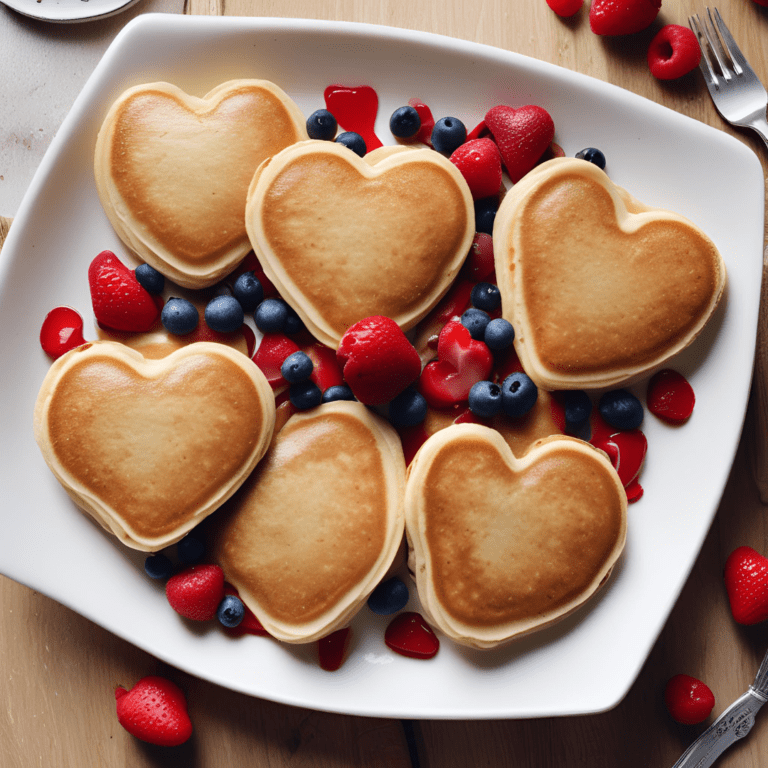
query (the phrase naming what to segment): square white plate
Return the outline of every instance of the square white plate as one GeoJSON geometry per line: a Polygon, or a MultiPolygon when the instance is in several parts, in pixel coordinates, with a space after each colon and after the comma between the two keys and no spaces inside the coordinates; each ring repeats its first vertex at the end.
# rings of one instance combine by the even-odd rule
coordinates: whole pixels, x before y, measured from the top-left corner
{"type": "Polygon", "coordinates": [[[764,208],[762,169],[751,150],[727,135],[611,85],[510,52],[425,34],[372,26],[299,20],[140,16],[125,27],[94,72],[52,144],[24,200],[0,259],[0,340],[3,453],[0,471],[3,492],[0,572],[46,594],[156,656],[198,676],[248,694],[297,705],[354,714],[422,718],[538,717],[603,711],[619,702],[632,684],[677,598],[715,513],[739,439],[749,391],[761,280],[764,208]],[[94,338],[86,273],[91,259],[105,247],[130,260],[101,210],[93,180],[92,159],[96,134],[110,102],[130,85],[165,79],[200,97],[223,80],[241,78],[269,78],[287,91],[307,114],[323,106],[323,88],[332,83],[373,86],[381,99],[376,133],[387,143],[390,112],[416,96],[430,105],[436,118],[451,114],[473,128],[490,106],[540,104],[554,116],[557,140],[569,156],[590,145],[605,151],[610,176],[646,204],[673,209],[701,225],[721,249],[729,273],[728,293],[704,334],[673,365],[690,379],[698,399],[693,417],[681,428],[669,428],[647,414],[648,457],[640,478],[646,495],[629,509],[629,545],[607,588],[588,607],[553,628],[494,652],[469,651],[443,639],[439,654],[431,662],[406,659],[387,650],[382,636],[388,620],[363,609],[353,624],[354,641],[349,658],[339,672],[326,673],[316,664],[314,648],[287,647],[265,638],[230,639],[215,627],[192,629],[168,607],[162,588],[143,575],[143,556],[122,548],[79,513],[45,466],[32,436],[32,413],[37,391],[50,363],[38,344],[39,328],[47,311],[62,303],[76,307],[86,319],[86,338],[94,338]]]}

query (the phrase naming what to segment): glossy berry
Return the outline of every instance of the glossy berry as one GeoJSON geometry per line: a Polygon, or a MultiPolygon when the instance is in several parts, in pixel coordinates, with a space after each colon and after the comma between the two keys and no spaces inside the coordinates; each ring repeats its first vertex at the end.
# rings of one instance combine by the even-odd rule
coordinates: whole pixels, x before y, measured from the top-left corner
{"type": "Polygon", "coordinates": [[[226,594],[217,609],[217,618],[222,625],[229,628],[237,627],[242,621],[245,615],[245,607],[242,601],[236,596],[231,594],[226,594]]]}
{"type": "Polygon", "coordinates": [[[579,11],[583,4],[583,0],[546,0],[547,3],[551,10],[555,12],[559,16],[564,17],[568,17],[572,16],[579,11]]]}
{"type": "Polygon", "coordinates": [[[585,160],[594,164],[601,169],[605,170],[606,164],[606,159],[604,153],[598,149],[591,147],[583,149],[574,156],[578,159],[585,160]]]}
{"type": "Polygon", "coordinates": [[[350,387],[346,385],[334,385],[327,388],[323,393],[322,398],[322,402],[325,403],[343,400],[344,401],[355,401],[356,399],[350,387]]]}
{"type": "Polygon", "coordinates": [[[524,416],[532,409],[538,399],[538,389],[531,379],[524,372],[516,372],[509,375],[502,384],[502,409],[506,415],[515,418],[524,416]]]}
{"type": "Polygon", "coordinates": [[[367,147],[365,141],[361,135],[355,132],[348,131],[340,134],[335,138],[335,142],[343,145],[352,150],[356,154],[361,157],[364,157],[367,152],[367,147]]]}
{"type": "Polygon", "coordinates": [[[649,26],[654,20],[658,14],[662,0],[592,0],[589,15],[590,27],[593,33],[600,35],[626,35],[641,31],[649,26]]]}
{"type": "Polygon", "coordinates": [[[492,312],[500,307],[501,303],[501,298],[499,288],[495,285],[483,282],[478,284],[472,289],[471,296],[472,305],[476,308],[488,313],[492,312]]]}
{"type": "Polygon", "coordinates": [[[390,623],[385,632],[385,645],[395,652],[408,657],[422,659],[429,659],[435,656],[439,649],[439,640],[433,631],[419,613],[406,611],[397,615],[390,623]]]}
{"type": "Polygon", "coordinates": [[[222,569],[217,565],[193,565],[168,579],[166,586],[166,596],[171,606],[180,614],[186,618],[196,621],[207,621],[215,618],[217,609],[224,596],[224,577],[222,569]]]}
{"type": "Polygon", "coordinates": [[[289,315],[289,307],[283,300],[271,298],[265,300],[259,304],[254,313],[254,321],[257,328],[264,333],[283,333],[287,319],[289,315]]]}
{"type": "Polygon", "coordinates": [[[451,154],[466,141],[467,132],[463,122],[454,117],[444,117],[436,122],[432,131],[431,138],[431,143],[435,150],[442,153],[451,154]]]}
{"type": "Polygon", "coordinates": [[[471,308],[465,311],[461,317],[461,324],[469,330],[471,337],[476,340],[483,341],[486,328],[490,321],[490,318],[487,313],[479,309],[471,308]]]}
{"type": "Polygon", "coordinates": [[[288,356],[283,363],[281,367],[281,372],[284,379],[290,384],[301,382],[309,378],[313,371],[314,366],[310,357],[304,351],[298,351],[288,356]]]}
{"type": "Polygon", "coordinates": [[[145,573],[151,578],[157,580],[164,580],[170,578],[174,570],[172,561],[165,555],[161,553],[150,554],[145,560],[144,565],[145,573]]]}
{"type": "Polygon", "coordinates": [[[389,403],[388,410],[389,421],[396,427],[403,427],[414,426],[423,422],[426,417],[428,408],[426,400],[423,395],[413,388],[409,387],[399,394],[389,403]]]}
{"type": "Polygon", "coordinates": [[[242,326],[244,319],[244,311],[238,300],[233,296],[221,295],[212,299],[206,306],[204,315],[206,324],[214,331],[222,333],[229,333],[237,330],[242,326]]]}
{"type": "Polygon", "coordinates": [[[665,686],[664,699],[666,707],[673,719],[680,723],[691,725],[701,723],[710,715],[715,704],[715,698],[710,688],[700,680],[685,674],[679,674],[672,677],[665,686]]]}
{"type": "Polygon", "coordinates": [[[475,219],[475,227],[477,232],[492,235],[496,215],[499,205],[498,196],[492,196],[474,201],[475,219]]]}
{"type": "Polygon", "coordinates": [[[263,287],[253,271],[247,271],[238,276],[234,284],[232,291],[235,298],[236,298],[245,312],[252,312],[263,301],[264,297],[263,287]]]}
{"type": "Polygon", "coordinates": [[[306,410],[321,404],[322,400],[322,393],[319,387],[312,380],[308,379],[303,381],[291,384],[289,388],[289,397],[292,404],[300,410],[306,410]]]}
{"type": "Polygon", "coordinates": [[[468,401],[469,407],[472,413],[482,418],[490,418],[501,412],[502,408],[502,394],[501,387],[496,383],[489,381],[481,381],[474,384],[471,389],[469,394],[468,401]]]}
{"type": "Polygon", "coordinates": [[[485,344],[492,350],[499,351],[507,348],[513,343],[515,336],[514,327],[506,320],[502,318],[495,318],[489,322],[485,329],[484,338],[485,344]]]}
{"type": "Polygon", "coordinates": [[[71,350],[85,343],[83,335],[83,319],[77,311],[67,306],[59,306],[50,311],[46,316],[41,327],[40,336],[40,343],[43,351],[54,360],[71,350]]]}
{"type": "Polygon", "coordinates": [[[644,411],[640,400],[626,389],[618,389],[604,393],[599,400],[598,407],[601,417],[611,426],[620,430],[630,430],[638,428],[643,421],[644,411]]]}
{"type": "Polygon", "coordinates": [[[458,147],[450,156],[450,161],[457,167],[467,184],[474,199],[481,199],[498,194],[502,180],[502,171],[501,156],[495,143],[490,138],[475,138],[467,141],[458,147]]]}
{"type": "Polygon", "coordinates": [[[663,369],[652,376],[649,381],[646,396],[646,403],[650,412],[671,424],[679,424],[687,420],[692,414],[695,404],[695,394],[689,382],[679,373],[671,369],[663,369]]]}
{"type": "Polygon", "coordinates": [[[744,545],[738,547],[729,555],[724,566],[723,576],[732,616],[737,623],[744,625],[752,625],[764,622],[768,619],[768,559],[752,548],[744,545]]]}
{"type": "Polygon", "coordinates": [[[135,270],[135,276],[140,285],[149,293],[155,295],[161,294],[164,288],[165,282],[164,276],[150,265],[145,263],[138,266],[135,270]]]}
{"type": "Polygon", "coordinates": [[[307,133],[310,139],[330,141],[334,139],[338,127],[336,119],[332,113],[325,109],[319,109],[312,113],[307,120],[306,125],[307,133]]]}
{"type": "Polygon", "coordinates": [[[663,26],[652,40],[648,48],[647,59],[651,74],[659,80],[672,80],[687,74],[698,67],[701,57],[701,50],[696,36],[690,28],[678,25],[671,24],[663,26]]]}
{"type": "Polygon", "coordinates": [[[185,335],[192,332],[197,328],[199,321],[199,313],[196,307],[186,298],[169,298],[163,307],[161,314],[161,322],[164,328],[170,333],[176,335],[185,335]]]}
{"type": "Polygon", "coordinates": [[[577,431],[586,425],[590,417],[592,409],[592,402],[587,393],[581,390],[571,390],[563,393],[564,409],[565,413],[566,427],[567,431],[577,431]]]}
{"type": "Polygon", "coordinates": [[[378,615],[391,615],[403,609],[409,600],[409,591],[407,586],[399,577],[393,577],[380,583],[374,590],[369,597],[367,603],[370,610],[378,615]]]}
{"type": "Polygon", "coordinates": [[[203,559],[206,549],[204,540],[198,535],[189,534],[177,543],[177,554],[181,563],[188,565],[194,564],[199,562],[203,559]]]}
{"type": "Polygon", "coordinates": [[[389,124],[391,133],[397,138],[404,139],[414,138],[421,128],[421,121],[418,111],[412,106],[405,106],[399,108],[392,113],[389,124]]]}

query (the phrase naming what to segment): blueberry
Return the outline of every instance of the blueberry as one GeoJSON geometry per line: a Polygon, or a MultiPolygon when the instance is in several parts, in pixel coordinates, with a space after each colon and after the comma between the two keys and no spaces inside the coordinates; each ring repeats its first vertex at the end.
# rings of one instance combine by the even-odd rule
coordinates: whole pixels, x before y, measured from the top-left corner
{"type": "Polygon", "coordinates": [[[399,577],[393,577],[380,583],[372,592],[368,599],[368,606],[373,613],[385,616],[394,614],[404,608],[409,599],[409,591],[407,586],[399,577]]]}
{"type": "Polygon", "coordinates": [[[501,387],[497,384],[490,381],[479,381],[474,384],[470,390],[468,399],[469,407],[472,413],[482,418],[491,418],[500,412],[502,408],[502,394],[501,387]]]}
{"type": "Polygon", "coordinates": [[[606,166],[606,159],[604,153],[598,149],[590,147],[584,149],[577,153],[575,157],[592,163],[604,170],[606,166]]]}
{"type": "Polygon", "coordinates": [[[322,402],[325,403],[342,400],[347,401],[355,401],[356,399],[350,387],[346,385],[335,385],[327,388],[323,393],[322,398],[322,402]]]}
{"type": "Polygon", "coordinates": [[[420,423],[426,418],[427,412],[427,403],[425,398],[415,388],[409,387],[397,396],[389,403],[388,410],[389,419],[392,424],[397,427],[403,427],[414,426],[420,423]]]}
{"type": "Polygon", "coordinates": [[[306,410],[314,407],[318,405],[322,402],[322,393],[319,387],[310,378],[303,381],[291,384],[289,388],[289,397],[292,404],[300,410],[306,410]]]}
{"type": "Polygon", "coordinates": [[[201,561],[205,553],[205,543],[201,537],[193,534],[189,534],[177,543],[177,554],[179,559],[182,563],[190,565],[201,561]]]}
{"type": "Polygon", "coordinates": [[[283,331],[286,335],[291,336],[295,335],[301,332],[305,327],[303,322],[296,312],[289,305],[288,310],[288,315],[286,319],[283,331]]]}
{"type": "Polygon", "coordinates": [[[587,393],[581,390],[564,391],[563,396],[566,425],[567,430],[571,432],[576,432],[585,426],[591,414],[592,408],[592,403],[587,393]]]}
{"type": "Polygon", "coordinates": [[[239,329],[242,325],[244,320],[244,313],[243,308],[237,299],[234,296],[222,295],[211,300],[206,306],[204,315],[206,324],[214,331],[224,333],[232,332],[239,329]]]}
{"type": "Polygon", "coordinates": [[[310,357],[304,351],[298,351],[288,356],[284,361],[281,367],[281,373],[284,379],[289,383],[297,383],[308,379],[313,372],[314,366],[310,357]]]}
{"type": "Polygon", "coordinates": [[[197,309],[191,302],[186,299],[180,298],[169,298],[163,307],[161,314],[161,322],[165,329],[170,333],[177,335],[184,335],[193,332],[199,323],[199,313],[197,309]]]}
{"type": "Polygon", "coordinates": [[[434,126],[431,136],[432,147],[439,152],[450,154],[465,142],[467,134],[465,125],[459,120],[453,117],[444,117],[437,121],[434,126]]]}
{"type": "Polygon", "coordinates": [[[494,284],[482,282],[474,286],[471,293],[471,301],[473,306],[478,309],[488,312],[492,312],[501,306],[501,298],[499,288],[494,284]]]}
{"type": "Polygon", "coordinates": [[[135,275],[138,282],[148,293],[157,295],[163,292],[165,279],[161,273],[146,263],[138,266],[135,270],[135,275]]]}
{"type": "Polygon", "coordinates": [[[421,119],[416,109],[411,106],[403,106],[394,111],[390,118],[390,132],[397,138],[406,139],[414,137],[420,129],[421,125],[421,119]]]}
{"type": "Polygon", "coordinates": [[[484,340],[489,349],[496,351],[506,349],[513,343],[515,336],[515,332],[513,326],[506,320],[502,318],[495,318],[489,322],[485,329],[484,340]]]}
{"type": "Polygon", "coordinates": [[[343,132],[336,137],[335,141],[345,146],[355,152],[358,156],[362,157],[366,155],[367,149],[366,143],[360,134],[353,132],[343,132]]]}
{"type": "Polygon", "coordinates": [[[488,314],[479,309],[471,308],[465,311],[461,318],[461,322],[469,331],[472,338],[476,340],[483,340],[486,328],[490,321],[488,314]]]}
{"type": "Polygon", "coordinates": [[[494,223],[499,204],[498,198],[495,196],[484,198],[474,201],[475,217],[475,227],[476,231],[492,235],[494,223]]]}
{"type": "Polygon", "coordinates": [[[636,396],[624,389],[618,389],[604,393],[599,400],[598,407],[600,414],[608,424],[620,430],[630,430],[638,428],[643,420],[644,413],[642,404],[636,396]]]}
{"type": "Polygon", "coordinates": [[[524,373],[516,372],[507,377],[502,384],[502,407],[505,414],[511,417],[520,417],[526,415],[536,403],[538,395],[538,389],[531,379],[524,373]]]}
{"type": "Polygon", "coordinates": [[[330,141],[335,137],[337,129],[337,123],[336,119],[332,113],[325,109],[319,109],[312,113],[306,121],[306,128],[308,136],[312,139],[330,141]]]}
{"type": "Polygon", "coordinates": [[[263,287],[253,271],[247,271],[238,276],[233,287],[233,295],[240,303],[244,311],[251,312],[263,301],[264,296],[263,287]]]}
{"type": "Polygon", "coordinates": [[[170,578],[174,569],[171,560],[165,555],[161,553],[157,553],[148,556],[145,560],[144,569],[147,575],[153,579],[160,580],[164,580],[170,578]]]}
{"type": "Polygon", "coordinates": [[[217,608],[217,617],[220,623],[226,627],[231,628],[237,627],[243,620],[245,613],[245,607],[242,601],[236,595],[226,595],[217,608]]]}
{"type": "Polygon", "coordinates": [[[259,304],[254,313],[254,320],[258,329],[264,333],[272,333],[283,332],[289,315],[289,307],[282,299],[266,299],[259,304]]]}

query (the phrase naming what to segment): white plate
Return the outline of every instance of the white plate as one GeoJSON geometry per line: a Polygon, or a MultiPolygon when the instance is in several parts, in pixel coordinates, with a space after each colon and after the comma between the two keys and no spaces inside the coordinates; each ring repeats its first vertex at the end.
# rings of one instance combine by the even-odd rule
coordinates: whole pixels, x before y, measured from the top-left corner
{"type": "Polygon", "coordinates": [[[427,718],[537,717],[602,711],[618,703],[629,689],[664,623],[689,572],[719,503],[739,438],[749,390],[761,277],[763,225],[763,178],[760,163],[749,149],[725,134],[613,86],[509,52],[426,34],[371,26],[296,20],[142,16],[131,22],[116,39],[81,93],[44,159],[16,218],[0,260],[0,305],[4,449],[0,472],[3,493],[0,571],[48,595],[158,657],[200,677],[255,696],[325,710],[377,716],[427,718]],[[307,114],[323,106],[323,88],[332,83],[373,85],[381,98],[377,134],[388,140],[388,116],[411,97],[423,98],[437,116],[454,115],[472,127],[493,104],[540,104],[554,116],[557,140],[570,156],[588,145],[605,150],[611,177],[647,204],[674,209],[701,225],[721,248],[730,275],[727,296],[703,336],[674,364],[691,380],[697,396],[696,413],[683,428],[668,428],[648,414],[644,426],[650,448],[641,479],[646,496],[630,508],[629,545],[607,589],[586,608],[556,627],[494,652],[471,652],[443,639],[439,654],[429,662],[403,658],[387,650],[382,637],[387,621],[364,609],[355,620],[351,656],[337,673],[324,673],[315,662],[315,649],[290,647],[262,638],[230,639],[214,626],[193,630],[168,607],[161,587],[143,576],[142,556],[120,547],[77,511],[46,467],[33,440],[31,421],[36,393],[50,363],[37,344],[42,317],[54,306],[69,303],[91,318],[86,272],[90,260],[105,247],[128,257],[101,209],[93,182],[92,159],[95,136],[110,102],[129,85],[165,78],[200,96],[222,81],[239,77],[269,78],[284,88],[307,114]]]}
{"type": "Polygon", "coordinates": [[[24,15],[37,19],[61,23],[89,21],[109,17],[128,9],[140,0],[0,0],[5,5],[24,15]]]}

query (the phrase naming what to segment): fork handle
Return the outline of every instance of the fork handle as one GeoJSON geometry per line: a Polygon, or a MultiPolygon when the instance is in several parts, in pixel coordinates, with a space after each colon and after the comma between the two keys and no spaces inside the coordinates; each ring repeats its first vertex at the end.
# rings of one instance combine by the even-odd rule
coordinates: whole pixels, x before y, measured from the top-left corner
{"type": "Polygon", "coordinates": [[[763,140],[768,148],[768,120],[766,120],[765,110],[763,110],[752,116],[745,122],[745,125],[755,131],[763,140]]]}

